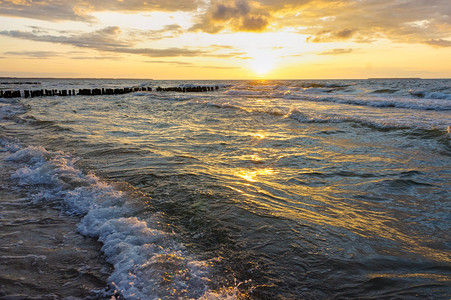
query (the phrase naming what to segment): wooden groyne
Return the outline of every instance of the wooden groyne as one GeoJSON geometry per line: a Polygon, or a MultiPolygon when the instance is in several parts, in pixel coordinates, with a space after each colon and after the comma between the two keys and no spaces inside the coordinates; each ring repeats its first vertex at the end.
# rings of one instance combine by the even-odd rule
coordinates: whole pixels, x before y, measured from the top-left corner
{"type": "MultiPolygon", "coordinates": [[[[18,98],[22,97],[27,98],[49,96],[69,96],[82,95],[86,96],[107,95],[118,95],[136,92],[149,92],[153,91],[153,87],[127,87],[123,88],[102,88],[70,90],[45,89],[35,90],[17,90],[13,91],[9,90],[4,91],[0,89],[0,98],[18,98]]],[[[219,89],[219,86],[192,86],[188,87],[158,87],[154,88],[154,91],[159,92],[170,92],[193,93],[214,91],[219,89]]]]}
{"type": "Polygon", "coordinates": [[[27,81],[23,82],[11,81],[13,82],[9,81],[2,81],[4,82],[0,82],[1,85],[28,85],[32,84],[37,85],[42,83],[39,82],[33,82],[27,81]]]}

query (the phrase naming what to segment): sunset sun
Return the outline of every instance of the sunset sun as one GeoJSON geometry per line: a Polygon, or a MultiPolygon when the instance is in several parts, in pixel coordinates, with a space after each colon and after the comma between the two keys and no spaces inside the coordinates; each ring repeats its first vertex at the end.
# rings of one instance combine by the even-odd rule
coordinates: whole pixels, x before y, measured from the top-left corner
{"type": "Polygon", "coordinates": [[[250,61],[249,62],[249,66],[252,71],[257,75],[262,76],[266,75],[272,71],[276,66],[276,62],[274,56],[267,52],[260,52],[256,53],[252,53],[251,56],[252,57],[250,61]]]}

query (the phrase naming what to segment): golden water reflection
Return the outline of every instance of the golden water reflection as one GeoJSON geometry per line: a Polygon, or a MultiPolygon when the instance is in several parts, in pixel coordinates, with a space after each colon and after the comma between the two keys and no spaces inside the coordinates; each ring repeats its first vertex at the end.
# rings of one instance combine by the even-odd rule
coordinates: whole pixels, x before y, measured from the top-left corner
{"type": "Polygon", "coordinates": [[[324,186],[290,185],[288,189],[286,180],[280,180],[286,176],[283,169],[278,170],[272,167],[262,168],[263,169],[242,168],[235,171],[234,176],[245,180],[245,183],[239,181],[229,182],[228,187],[241,194],[245,198],[240,201],[246,209],[258,214],[265,212],[271,215],[296,220],[302,220],[323,226],[326,225],[350,231],[362,237],[374,240],[383,239],[397,243],[401,243],[401,250],[408,252],[414,252],[437,261],[450,261],[449,254],[426,246],[414,236],[408,234],[401,228],[390,225],[396,221],[395,217],[377,209],[376,204],[348,199],[346,195],[348,191],[341,184],[324,186]]]}
{"type": "Polygon", "coordinates": [[[276,172],[272,169],[268,168],[269,169],[261,169],[253,171],[242,169],[243,170],[238,170],[236,174],[235,175],[241,178],[251,182],[256,182],[259,176],[267,176],[272,175],[276,172]]]}

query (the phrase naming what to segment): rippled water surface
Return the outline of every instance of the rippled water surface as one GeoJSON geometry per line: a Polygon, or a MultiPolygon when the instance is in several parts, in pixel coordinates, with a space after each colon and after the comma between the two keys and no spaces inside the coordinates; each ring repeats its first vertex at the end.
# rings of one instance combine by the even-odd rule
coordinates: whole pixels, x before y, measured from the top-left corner
{"type": "MultiPolygon", "coordinates": [[[[410,298],[450,299],[451,295],[450,233],[451,159],[451,80],[249,81],[239,81],[49,80],[41,79],[40,84],[0,85],[0,89],[72,89],[101,87],[146,86],[150,87],[219,86],[218,90],[203,93],[141,92],[119,95],[0,99],[0,127],[2,151],[2,188],[5,192],[1,214],[28,214],[24,207],[11,208],[11,199],[21,199],[48,215],[51,208],[69,221],[63,229],[79,233],[96,258],[83,263],[92,269],[89,290],[105,288],[96,297],[136,299],[173,298],[210,299],[222,298],[257,299],[410,298]],[[102,250],[96,250],[95,240],[101,241],[102,250]]],[[[10,256],[2,254],[1,261],[14,268],[10,256]]],[[[7,234],[10,226],[3,222],[0,229],[7,234]]],[[[84,244],[75,238],[65,246],[84,244]]],[[[12,244],[5,248],[5,253],[14,249],[12,244]]],[[[8,277],[0,271],[2,280],[8,277]]]]}

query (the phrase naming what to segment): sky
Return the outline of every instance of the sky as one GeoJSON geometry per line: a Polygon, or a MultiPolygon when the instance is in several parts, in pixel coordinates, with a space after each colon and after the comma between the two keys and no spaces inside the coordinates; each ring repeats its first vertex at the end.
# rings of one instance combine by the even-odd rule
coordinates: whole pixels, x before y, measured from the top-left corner
{"type": "Polygon", "coordinates": [[[235,1],[193,0],[158,1],[153,0],[0,0],[0,76],[29,77],[184,79],[341,79],[389,77],[451,78],[451,0],[239,0],[235,1]]]}

